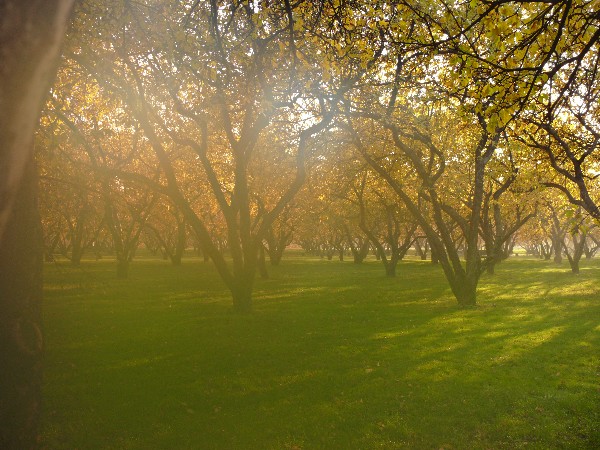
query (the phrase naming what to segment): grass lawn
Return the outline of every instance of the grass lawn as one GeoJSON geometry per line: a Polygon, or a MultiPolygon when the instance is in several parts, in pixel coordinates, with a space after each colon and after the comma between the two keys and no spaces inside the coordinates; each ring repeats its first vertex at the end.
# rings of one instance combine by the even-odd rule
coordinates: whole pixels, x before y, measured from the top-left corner
{"type": "Polygon", "coordinates": [[[43,445],[49,449],[427,449],[600,448],[600,261],[583,262],[581,275],[575,276],[563,265],[517,257],[500,265],[495,276],[483,276],[476,309],[458,309],[439,268],[418,260],[400,262],[395,280],[386,278],[381,264],[372,260],[362,265],[291,256],[271,270],[271,279],[256,281],[255,312],[247,317],[233,314],[230,297],[210,264],[188,258],[180,268],[161,260],[141,259],[133,262],[129,281],[116,281],[114,261],[85,262],[80,269],[61,262],[46,265],[45,323],[47,336],[43,445]]]}

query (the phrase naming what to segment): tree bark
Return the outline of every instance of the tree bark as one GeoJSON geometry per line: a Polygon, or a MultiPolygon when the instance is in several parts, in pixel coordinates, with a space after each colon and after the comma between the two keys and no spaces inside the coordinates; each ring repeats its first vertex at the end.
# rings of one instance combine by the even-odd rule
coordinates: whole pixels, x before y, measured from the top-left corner
{"type": "Polygon", "coordinates": [[[118,279],[127,279],[129,274],[129,259],[125,258],[126,259],[118,258],[117,259],[117,268],[116,275],[118,279]]]}
{"type": "Polygon", "coordinates": [[[0,110],[0,449],[29,449],[38,447],[38,426],[40,417],[43,339],[41,320],[43,246],[40,221],[37,209],[37,184],[33,156],[33,135],[43,101],[56,69],[56,63],[73,0],[5,0],[0,3],[0,110]]]}
{"type": "Polygon", "coordinates": [[[262,279],[268,279],[269,277],[268,271],[266,265],[265,253],[265,249],[263,245],[259,245],[259,256],[257,264],[258,264],[259,273],[262,279]]]}
{"type": "Polygon", "coordinates": [[[397,262],[396,260],[389,260],[385,265],[386,276],[389,277],[394,277],[396,276],[396,272],[397,262]]]}
{"type": "Polygon", "coordinates": [[[181,221],[183,222],[178,222],[177,235],[175,247],[174,252],[171,258],[172,265],[177,266],[181,266],[182,258],[185,250],[186,242],[186,226],[185,221],[181,221]]]}
{"type": "Polygon", "coordinates": [[[453,284],[450,286],[460,307],[470,307],[476,305],[476,293],[479,277],[472,276],[457,277],[453,284]]]}
{"type": "Polygon", "coordinates": [[[466,285],[454,292],[457,299],[458,303],[461,307],[468,307],[476,305],[476,285],[466,285]]]}
{"type": "Polygon", "coordinates": [[[252,294],[253,284],[252,280],[245,280],[237,279],[234,284],[230,289],[232,294],[233,300],[233,307],[235,312],[242,314],[247,314],[252,312],[252,294]]]}
{"type": "Polygon", "coordinates": [[[41,403],[42,363],[43,337],[41,319],[42,284],[42,241],[41,224],[37,209],[36,197],[37,187],[34,167],[32,161],[23,178],[0,244],[0,283],[2,294],[0,298],[1,317],[0,322],[0,404],[0,449],[34,448],[38,444],[36,439],[41,403]]]}

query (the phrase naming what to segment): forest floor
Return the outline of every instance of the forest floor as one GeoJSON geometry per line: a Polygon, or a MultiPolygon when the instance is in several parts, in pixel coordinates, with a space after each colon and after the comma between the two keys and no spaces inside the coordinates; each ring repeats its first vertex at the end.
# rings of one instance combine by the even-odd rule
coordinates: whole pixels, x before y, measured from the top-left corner
{"type": "Polygon", "coordinates": [[[194,258],[184,259],[182,267],[172,267],[168,262],[148,257],[133,261],[129,280],[116,280],[114,260],[84,261],[81,267],[71,267],[67,261],[46,264],[44,317],[46,333],[44,406],[42,446],[49,449],[429,449],[600,448],[600,261],[583,261],[581,275],[572,275],[567,266],[516,256],[498,266],[496,275],[482,277],[476,308],[459,309],[439,268],[417,260],[400,261],[396,278],[385,278],[382,264],[373,260],[361,264],[287,255],[279,267],[269,267],[270,279],[256,281],[253,314],[233,314],[229,295],[210,263],[194,258]]]}

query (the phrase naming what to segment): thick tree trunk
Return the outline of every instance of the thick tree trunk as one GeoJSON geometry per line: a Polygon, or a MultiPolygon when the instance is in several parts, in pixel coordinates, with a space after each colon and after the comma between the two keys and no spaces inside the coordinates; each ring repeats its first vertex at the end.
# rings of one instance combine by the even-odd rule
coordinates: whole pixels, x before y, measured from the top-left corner
{"type": "Polygon", "coordinates": [[[397,264],[396,262],[388,261],[385,265],[386,276],[389,277],[395,277],[396,275],[396,270],[397,264]]]}
{"type": "Polygon", "coordinates": [[[579,264],[579,260],[573,258],[569,258],[569,263],[573,274],[579,274],[580,272],[579,264]]]}
{"type": "Polygon", "coordinates": [[[127,279],[129,274],[129,264],[130,262],[128,258],[118,258],[117,261],[117,270],[116,274],[118,279],[127,279]]]}
{"type": "Polygon", "coordinates": [[[231,289],[230,288],[232,294],[234,311],[241,314],[247,314],[251,312],[253,307],[252,303],[252,283],[245,282],[240,280],[239,279],[231,289]]]}
{"type": "Polygon", "coordinates": [[[454,281],[451,286],[453,292],[458,302],[459,306],[464,307],[468,307],[476,305],[476,297],[477,281],[473,280],[473,276],[466,276],[461,278],[454,281]]]}
{"type": "Polygon", "coordinates": [[[370,246],[370,243],[368,239],[365,239],[363,243],[357,248],[357,252],[354,256],[354,263],[356,264],[360,264],[364,261],[368,254],[370,246]]]}
{"type": "Polygon", "coordinates": [[[277,248],[272,251],[269,251],[269,256],[270,264],[273,266],[278,266],[280,263],[283,254],[284,248],[277,248]]]}
{"type": "Polygon", "coordinates": [[[40,413],[41,397],[43,337],[41,319],[42,283],[42,240],[41,225],[37,209],[36,198],[37,187],[34,167],[31,162],[23,178],[12,209],[7,226],[0,241],[0,306],[2,313],[0,317],[0,449],[22,449],[35,448],[37,444],[37,431],[40,413]]]}
{"type": "Polygon", "coordinates": [[[65,26],[74,0],[5,0],[0,3],[0,288],[0,448],[5,450],[38,448],[38,428],[41,398],[41,390],[43,337],[41,324],[42,274],[43,247],[36,198],[37,185],[33,163],[33,135],[43,100],[53,77],[65,26]]]}
{"type": "Polygon", "coordinates": [[[172,265],[177,267],[181,266],[182,258],[182,254],[180,253],[174,253],[176,254],[172,255],[171,260],[172,265]]]}

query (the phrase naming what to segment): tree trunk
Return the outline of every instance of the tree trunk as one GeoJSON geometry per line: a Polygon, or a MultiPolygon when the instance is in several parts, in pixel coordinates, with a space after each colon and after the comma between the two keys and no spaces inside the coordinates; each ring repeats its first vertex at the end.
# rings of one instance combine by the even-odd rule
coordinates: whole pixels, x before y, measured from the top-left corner
{"type": "Polygon", "coordinates": [[[368,254],[369,248],[369,241],[364,241],[366,242],[356,248],[352,247],[353,260],[354,264],[362,264],[368,254]]]}
{"type": "Polygon", "coordinates": [[[36,201],[37,186],[33,161],[33,136],[43,101],[53,77],[66,24],[70,15],[73,0],[3,0],[0,4],[0,106],[0,448],[5,450],[34,448],[38,446],[38,428],[41,398],[42,359],[43,339],[41,319],[43,243],[36,201]]]}
{"type": "Polygon", "coordinates": [[[278,266],[279,265],[282,258],[283,253],[285,249],[284,247],[280,248],[277,248],[272,251],[269,252],[270,265],[274,266],[278,266]]]}
{"type": "Polygon", "coordinates": [[[240,280],[239,279],[231,289],[232,294],[234,311],[241,314],[247,314],[252,312],[252,283],[245,282],[240,280]]]}
{"type": "Polygon", "coordinates": [[[74,266],[80,266],[81,264],[81,260],[83,256],[84,252],[84,249],[81,243],[82,242],[75,241],[71,253],[71,264],[74,266]]]}
{"type": "Polygon", "coordinates": [[[128,278],[129,270],[129,262],[130,262],[128,258],[118,258],[117,261],[117,278],[120,279],[126,279],[128,278]]]}
{"type": "Polygon", "coordinates": [[[570,266],[573,274],[579,274],[580,272],[579,264],[579,260],[577,260],[573,258],[569,259],[570,266]]]}
{"type": "Polygon", "coordinates": [[[264,246],[260,244],[259,248],[258,267],[259,273],[262,279],[268,279],[269,277],[268,271],[266,266],[265,251],[264,246]]]}
{"type": "Polygon", "coordinates": [[[562,245],[558,244],[555,243],[554,248],[554,257],[553,259],[554,263],[559,264],[563,263],[562,262],[562,245]]]}
{"type": "Polygon", "coordinates": [[[454,294],[458,302],[459,306],[464,307],[468,307],[476,305],[476,295],[477,281],[474,282],[469,276],[466,276],[454,281],[451,287],[454,294]]]}
{"type": "Polygon", "coordinates": [[[435,265],[439,264],[439,258],[437,254],[434,250],[435,249],[431,248],[431,262],[434,266],[435,265]]]}
{"type": "Polygon", "coordinates": [[[17,193],[7,225],[0,241],[0,311],[0,411],[0,449],[28,449],[37,447],[37,433],[40,414],[41,398],[43,340],[41,318],[42,286],[42,237],[40,220],[37,209],[36,196],[37,187],[34,167],[31,161],[17,193]]]}
{"type": "Polygon", "coordinates": [[[58,232],[57,234],[52,240],[49,246],[44,245],[44,261],[47,262],[53,262],[55,261],[54,256],[54,252],[58,243],[59,237],[58,232]]]}
{"type": "Polygon", "coordinates": [[[174,254],[173,254],[171,258],[171,261],[172,265],[177,267],[181,266],[182,258],[182,254],[178,252],[174,254]]]}
{"type": "Polygon", "coordinates": [[[185,222],[179,222],[178,225],[177,235],[177,239],[175,247],[174,252],[171,258],[171,261],[174,266],[181,266],[182,257],[185,250],[186,244],[186,227],[185,222]]]}
{"type": "Polygon", "coordinates": [[[395,277],[396,275],[396,269],[397,263],[392,261],[388,261],[385,265],[386,276],[389,277],[395,277]]]}
{"type": "Polygon", "coordinates": [[[488,275],[495,275],[495,270],[496,264],[502,259],[499,255],[501,250],[495,247],[494,243],[490,243],[488,248],[488,244],[486,244],[486,251],[485,268],[488,275]]]}

